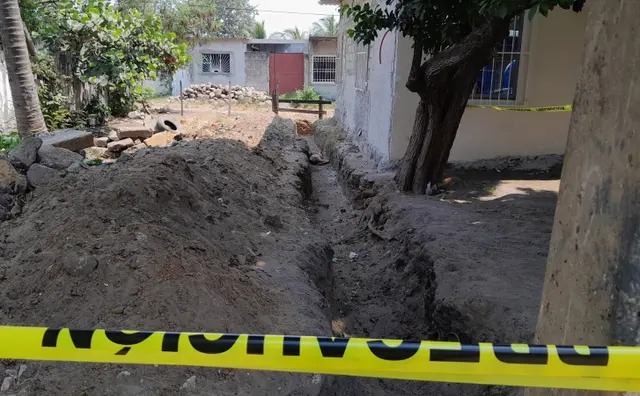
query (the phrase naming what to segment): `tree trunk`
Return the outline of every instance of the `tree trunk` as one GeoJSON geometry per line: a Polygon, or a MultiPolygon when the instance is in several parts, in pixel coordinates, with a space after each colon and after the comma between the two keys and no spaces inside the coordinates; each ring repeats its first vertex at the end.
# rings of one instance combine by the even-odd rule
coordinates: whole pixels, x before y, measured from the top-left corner
{"type": "Polygon", "coordinates": [[[25,37],[24,29],[17,0],[0,0],[0,37],[3,45],[12,97],[18,130],[21,136],[26,136],[33,133],[42,132],[47,130],[40,106],[37,89],[32,70],[29,53],[25,37]]]}
{"type": "Polygon", "coordinates": [[[417,194],[425,194],[428,186],[440,182],[463,114],[479,72],[494,52],[493,47],[508,34],[509,20],[494,20],[474,31],[460,43],[441,52],[420,66],[418,71],[415,62],[421,58],[421,49],[416,49],[412,69],[407,87],[420,95],[421,99],[417,109],[412,135],[400,168],[395,178],[401,190],[413,192],[417,194]]]}

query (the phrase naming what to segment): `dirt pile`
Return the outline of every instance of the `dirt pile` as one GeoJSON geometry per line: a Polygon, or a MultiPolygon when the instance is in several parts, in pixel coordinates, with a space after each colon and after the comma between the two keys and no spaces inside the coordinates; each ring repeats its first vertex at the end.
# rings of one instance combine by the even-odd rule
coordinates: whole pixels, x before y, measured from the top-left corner
{"type": "MultiPolygon", "coordinates": [[[[326,240],[316,232],[301,204],[309,189],[309,172],[305,146],[294,139],[294,124],[277,118],[254,153],[242,144],[226,140],[193,142],[168,149],[142,150],[108,167],[85,169],[34,191],[23,208],[24,216],[0,224],[0,324],[87,328],[114,328],[267,333],[330,334],[326,293],[331,282],[330,263],[332,252],[326,240]]],[[[327,385],[328,377],[176,367],[128,366],[28,362],[29,370],[8,392],[24,395],[177,395],[181,394],[220,395],[278,394],[317,395],[327,385]]],[[[0,362],[0,373],[19,368],[19,362],[0,362]]]]}

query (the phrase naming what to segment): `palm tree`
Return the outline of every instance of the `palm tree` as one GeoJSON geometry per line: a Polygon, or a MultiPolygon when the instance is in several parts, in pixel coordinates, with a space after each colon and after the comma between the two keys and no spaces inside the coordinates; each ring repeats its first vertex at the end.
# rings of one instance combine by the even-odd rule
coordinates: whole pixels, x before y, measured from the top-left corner
{"type": "Polygon", "coordinates": [[[307,36],[307,32],[302,31],[296,26],[293,27],[295,28],[290,28],[283,31],[284,35],[290,38],[290,39],[299,40],[303,39],[307,36]]]}
{"type": "Polygon", "coordinates": [[[321,19],[318,22],[314,22],[311,29],[311,36],[329,37],[333,37],[338,35],[338,28],[337,21],[335,16],[331,15],[321,19]]]}
{"type": "Polygon", "coordinates": [[[266,37],[265,21],[261,21],[263,22],[256,22],[251,32],[251,36],[256,39],[265,39],[266,37]]]}
{"type": "Polygon", "coordinates": [[[21,136],[27,136],[34,133],[47,131],[47,129],[40,106],[37,87],[34,78],[24,28],[19,9],[18,0],[0,0],[0,37],[5,58],[18,131],[21,136]]]}

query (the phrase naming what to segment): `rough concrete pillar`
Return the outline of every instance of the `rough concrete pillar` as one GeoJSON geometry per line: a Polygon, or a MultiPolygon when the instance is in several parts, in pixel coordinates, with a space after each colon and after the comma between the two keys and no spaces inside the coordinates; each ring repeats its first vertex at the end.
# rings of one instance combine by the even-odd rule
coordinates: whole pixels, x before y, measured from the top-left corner
{"type": "MultiPolygon", "coordinates": [[[[576,93],[551,243],[537,332],[536,343],[594,345],[640,345],[640,0],[590,0],[586,3],[589,14],[586,35],[585,59],[576,93]]],[[[549,395],[580,396],[604,394],[600,392],[532,390],[524,392],[529,396],[549,395]]]]}

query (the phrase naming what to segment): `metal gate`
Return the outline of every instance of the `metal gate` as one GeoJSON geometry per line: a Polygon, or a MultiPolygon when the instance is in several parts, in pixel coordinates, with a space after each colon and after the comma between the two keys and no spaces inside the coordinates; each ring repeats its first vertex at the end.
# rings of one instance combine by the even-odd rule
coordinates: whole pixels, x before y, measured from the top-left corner
{"type": "Polygon", "coordinates": [[[277,89],[279,95],[296,91],[304,88],[304,54],[300,53],[274,53],[270,55],[269,64],[269,85],[270,93],[272,93],[277,89]]]}

